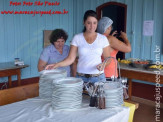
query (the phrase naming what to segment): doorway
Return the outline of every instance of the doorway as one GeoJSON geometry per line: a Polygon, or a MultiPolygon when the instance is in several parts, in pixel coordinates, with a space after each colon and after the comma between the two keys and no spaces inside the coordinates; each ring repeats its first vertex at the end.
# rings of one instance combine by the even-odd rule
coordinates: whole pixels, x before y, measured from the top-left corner
{"type": "MultiPolygon", "coordinates": [[[[111,18],[113,21],[113,29],[111,33],[116,30],[117,30],[118,33],[120,33],[120,31],[126,32],[126,25],[127,9],[127,5],[121,3],[115,2],[107,2],[109,3],[105,3],[97,7],[96,10],[98,18],[99,19],[104,16],[111,18]]],[[[125,59],[125,53],[119,51],[116,58],[125,59]]],[[[123,41],[123,39],[121,38],[117,37],[119,40],[123,41]]]]}

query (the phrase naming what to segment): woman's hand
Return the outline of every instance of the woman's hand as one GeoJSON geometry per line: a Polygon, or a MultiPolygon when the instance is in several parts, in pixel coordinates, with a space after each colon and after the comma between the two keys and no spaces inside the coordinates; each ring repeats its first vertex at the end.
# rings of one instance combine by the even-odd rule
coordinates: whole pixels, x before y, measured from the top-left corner
{"type": "Polygon", "coordinates": [[[118,34],[117,31],[115,31],[110,35],[112,36],[116,36],[118,34]]]}
{"type": "Polygon", "coordinates": [[[57,63],[53,64],[50,64],[45,67],[45,70],[49,70],[54,69],[58,67],[57,64],[57,63]]]}
{"type": "Polygon", "coordinates": [[[100,64],[96,66],[99,71],[105,70],[104,69],[104,65],[105,64],[101,63],[100,64]]]}
{"type": "Polygon", "coordinates": [[[126,33],[121,31],[120,34],[120,36],[118,36],[125,40],[126,38],[127,40],[127,34],[126,33]]]}

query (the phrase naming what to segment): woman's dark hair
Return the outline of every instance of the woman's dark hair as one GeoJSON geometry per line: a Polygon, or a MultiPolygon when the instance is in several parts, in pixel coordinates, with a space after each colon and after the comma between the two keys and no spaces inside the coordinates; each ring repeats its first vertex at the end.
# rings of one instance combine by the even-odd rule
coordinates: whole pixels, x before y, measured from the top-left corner
{"type": "MultiPolygon", "coordinates": [[[[97,17],[97,13],[95,11],[91,10],[87,10],[84,15],[83,22],[85,22],[86,21],[88,17],[95,17],[98,21],[97,17]]],[[[87,31],[86,30],[86,28],[84,26],[83,32],[87,31]]]]}
{"type": "Polygon", "coordinates": [[[65,41],[65,43],[68,37],[67,33],[62,29],[56,29],[54,30],[53,30],[49,38],[51,44],[55,44],[53,43],[55,42],[59,39],[64,39],[65,41]]]}

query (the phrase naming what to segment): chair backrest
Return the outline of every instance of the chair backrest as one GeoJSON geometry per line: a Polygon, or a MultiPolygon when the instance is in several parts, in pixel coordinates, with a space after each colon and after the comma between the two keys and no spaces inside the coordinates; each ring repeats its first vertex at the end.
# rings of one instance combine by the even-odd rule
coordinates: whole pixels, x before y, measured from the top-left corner
{"type": "Polygon", "coordinates": [[[3,105],[9,104],[15,102],[27,99],[27,98],[31,98],[36,97],[39,95],[39,87],[38,83],[33,83],[35,84],[26,85],[13,88],[2,90],[0,90],[0,106],[3,105]]]}

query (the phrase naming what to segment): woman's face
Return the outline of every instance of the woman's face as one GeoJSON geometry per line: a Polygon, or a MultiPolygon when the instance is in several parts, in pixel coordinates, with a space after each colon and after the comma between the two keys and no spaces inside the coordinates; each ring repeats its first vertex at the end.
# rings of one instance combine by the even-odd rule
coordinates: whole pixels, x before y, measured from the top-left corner
{"type": "Polygon", "coordinates": [[[84,24],[86,28],[86,31],[89,32],[95,32],[96,31],[98,22],[96,18],[94,17],[90,17],[92,16],[88,17],[86,21],[85,20],[84,24]]]}
{"type": "Polygon", "coordinates": [[[65,45],[65,40],[63,39],[58,39],[55,43],[54,41],[54,45],[57,50],[63,49],[64,43],[65,45]]]}
{"type": "Polygon", "coordinates": [[[106,35],[110,35],[112,28],[112,26],[110,26],[106,29],[105,34],[106,35]]]}

